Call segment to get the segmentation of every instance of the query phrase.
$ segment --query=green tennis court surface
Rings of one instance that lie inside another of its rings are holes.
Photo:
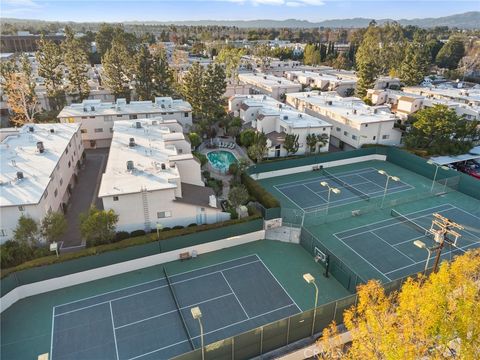
[[[319,172],[317,177],[307,179],[281,183],[273,185],[276,190],[282,194],[299,208],[303,210],[308,211],[324,208],[327,204],[328,198],[328,189],[320,184],[324,180],[331,186],[340,189],[340,193],[330,193],[330,206],[328,207],[332,208],[364,200],[368,201],[372,198],[381,197],[385,193],[386,177],[378,173],[378,169],[368,167],[355,170],[337,173],[333,174],[328,171]],[[395,182],[390,180],[387,190],[387,194],[391,194],[409,190],[414,187],[402,181]]]
[[[52,359],[86,359],[115,358],[120,360],[135,359],[166,359],[189,351],[200,346],[200,334],[198,322],[191,317],[190,309],[198,305],[202,311],[205,345],[289,316],[301,311],[257,255],[251,255],[218,264],[175,275],[169,276],[170,286],[164,278],[111,292],[53,307]]]

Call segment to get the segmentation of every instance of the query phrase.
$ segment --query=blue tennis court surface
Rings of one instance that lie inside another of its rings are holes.
[[[321,175],[314,179],[303,180],[274,185],[274,187],[286,197],[300,208],[306,211],[310,211],[324,208],[328,200],[328,189],[320,184],[321,181],[326,181],[330,186],[338,188],[342,191],[339,194],[331,193],[330,198],[330,208],[344,205],[359,201],[383,196],[386,183],[386,177],[378,173],[378,169],[369,167],[357,170],[333,174],[336,179],[328,175]],[[413,186],[401,181],[389,181],[387,194],[390,194],[413,189]]]
[[[183,273],[169,276],[171,288],[163,275],[156,280],[64,304],[55,306],[53,312],[51,351],[53,360],[68,359],[115,359],[119,360],[148,359],[167,359],[200,347],[200,333],[198,321],[193,319],[189,309],[197,305],[201,310],[206,344],[214,342],[300,312],[300,309],[257,255],[250,255],[244,257]],[[179,303],[177,308],[174,295]]]
[[[384,279],[391,281],[415,273],[423,271],[427,257],[427,251],[414,246],[413,241],[421,240],[430,248],[436,244],[429,232],[433,218],[432,214],[437,213],[464,226],[464,230],[457,231],[461,234],[457,244],[458,248],[446,247],[442,253],[442,259],[449,259],[453,255],[457,255],[469,250],[480,246],[480,218],[451,204],[445,204],[405,214],[401,214],[393,210],[392,218],[333,234],[336,238],[371,267],[375,269]],[[429,267],[433,266],[433,259],[429,262]]]

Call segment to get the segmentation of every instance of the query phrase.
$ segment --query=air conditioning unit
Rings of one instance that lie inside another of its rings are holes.
[[[132,160],[128,160],[126,163],[127,171],[133,171],[134,169],[134,162]]]
[[[137,121],[135,125],[136,128],[138,129],[142,128],[141,122]]]
[[[36,147],[37,145],[37,150],[41,153],[43,153],[45,150],[43,142],[39,141],[38,143],[37,141]]]
[[[17,181],[18,180],[22,180],[24,177],[24,175],[22,171],[18,171],[16,174]]]
[[[135,145],[135,140],[133,137],[129,139],[129,147],[134,147]]]

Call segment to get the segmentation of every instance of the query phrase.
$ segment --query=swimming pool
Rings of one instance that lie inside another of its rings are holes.
[[[235,156],[230,152],[226,151],[212,151],[207,154],[208,161],[209,161],[213,168],[220,171],[223,173],[229,172],[228,171],[230,164],[237,162],[237,160]]]

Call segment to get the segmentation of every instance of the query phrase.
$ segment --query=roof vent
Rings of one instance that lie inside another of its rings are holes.
[[[37,141],[36,147],[37,145],[37,150],[41,153],[43,153],[45,149],[44,146],[43,142],[39,141],[38,143]]]
[[[164,170],[166,169],[166,167],[165,163],[162,163],[161,165],[161,169]]]
[[[357,114],[357,110],[355,109],[353,109],[353,114]]]
[[[18,171],[16,174],[17,181],[18,180],[22,180],[24,177],[24,175],[22,171]]]
[[[156,120],[152,120],[152,125],[158,125],[158,121]]]
[[[127,171],[133,171],[134,169],[134,162],[132,160],[128,160],[126,164],[127,167]]]
[[[34,131],[34,126],[29,126],[28,131],[29,129],[29,132],[33,133]]]
[[[55,129],[53,128],[51,128],[50,131],[50,133],[53,133],[51,134],[55,133]]]
[[[138,129],[142,127],[141,122],[137,121],[135,125],[136,128]]]
[[[91,106],[90,109],[91,111],[95,111],[95,107],[93,106]]]
[[[283,118],[283,120],[288,120],[288,116],[286,115],[284,115]]]
[[[129,139],[129,147],[134,147],[135,145],[135,140],[133,137]]]

